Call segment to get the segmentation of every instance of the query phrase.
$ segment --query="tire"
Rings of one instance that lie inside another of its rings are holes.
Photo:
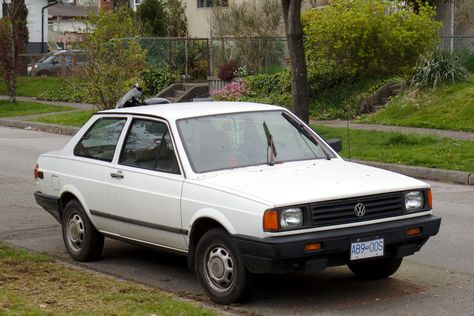
[[[39,71],[36,75],[42,77],[47,77],[51,75],[49,72],[50,71],[44,70]]]
[[[399,268],[402,262],[403,258],[383,258],[374,260],[362,262],[357,262],[348,264],[349,269],[358,277],[364,279],[374,280],[387,278],[396,272]]]
[[[241,257],[228,234],[221,229],[215,228],[205,233],[199,241],[196,250],[195,269],[198,280],[208,296],[213,302],[221,304],[229,304],[243,299],[251,292],[251,285],[250,274],[243,264]]]
[[[74,260],[79,261],[89,261],[99,258],[103,249],[104,243],[104,238],[95,228],[92,224],[80,203],[76,200],[71,200],[65,206],[62,218],[62,232],[63,238],[67,251]]]

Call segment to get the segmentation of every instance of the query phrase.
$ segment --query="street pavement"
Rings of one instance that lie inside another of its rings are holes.
[[[474,315],[474,235],[472,231],[474,224],[474,186],[456,185],[430,181],[434,195],[434,212],[443,218],[440,233],[429,241],[420,252],[406,259],[400,270],[391,278],[381,281],[362,281],[355,278],[346,267],[331,268],[321,272],[306,274],[270,275],[256,276],[254,298],[247,302],[226,308],[218,307],[227,313],[277,315],[444,315]],[[191,272],[187,270],[185,258],[115,241],[107,240],[101,260],[84,264],[72,263],[63,246],[59,224],[48,214],[34,203],[33,193],[36,189],[33,178],[33,168],[39,153],[61,148],[71,137],[67,136],[0,127],[0,242],[50,254],[61,261],[122,278],[136,281],[212,305],[203,293]]]

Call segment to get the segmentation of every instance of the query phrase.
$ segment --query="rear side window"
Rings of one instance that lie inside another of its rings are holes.
[[[114,154],[117,143],[126,121],[126,118],[101,118],[94,123],[84,135],[74,149],[74,155],[77,156],[89,158],[111,162]]]
[[[123,147],[119,163],[125,165],[141,168],[177,174],[180,173],[170,134],[166,124],[162,122],[139,119],[135,119],[132,123]]]

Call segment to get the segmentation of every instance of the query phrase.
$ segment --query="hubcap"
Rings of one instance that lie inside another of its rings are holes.
[[[78,252],[81,250],[84,239],[84,225],[82,220],[78,213],[72,213],[68,219],[67,230],[67,240],[69,245],[74,251]]]
[[[209,248],[206,254],[205,260],[204,264],[205,276],[208,282],[212,289],[219,292],[223,292],[228,290],[233,284],[235,279],[234,275],[235,273],[233,260],[228,251],[224,247],[220,246],[214,246]]]

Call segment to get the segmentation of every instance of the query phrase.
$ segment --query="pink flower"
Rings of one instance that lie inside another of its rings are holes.
[[[244,81],[234,81],[224,85],[224,87],[220,90],[212,90],[209,95],[213,97],[217,100],[234,100],[239,98],[247,93],[247,89]]]

